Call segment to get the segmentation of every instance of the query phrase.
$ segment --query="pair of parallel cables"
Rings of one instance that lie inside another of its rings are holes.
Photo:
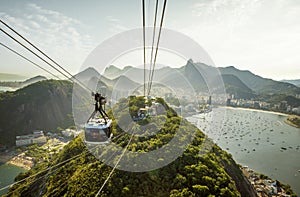
[[[73,75],[69,72],[62,66],[54,60],[51,58],[34,44],[14,29],[2,20],[0,18],[0,23],[1,23],[18,36],[24,41],[40,53],[41,55],[40,55],[31,49],[20,41],[10,33],[1,28],[0,29],[1,33],[2,32],[11,39],[18,44],[24,48],[38,58],[65,77],[68,80],[72,82],[76,83],[86,90],[93,92],[93,91],[79,80],[77,79],[75,75]],[[52,72],[40,65],[34,62],[28,58],[16,51],[4,44],[0,42],[0,45],[4,47],[22,58],[46,72],[58,79],[60,79],[59,77]],[[41,56],[42,54],[45,58]]]
[[[159,48],[159,44],[161,36],[161,32],[165,13],[166,8],[167,0],[164,0],[161,17],[156,45],[155,50],[155,54],[154,51],[154,47],[156,32],[156,27],[158,8],[158,0],[156,0],[153,29],[152,38],[151,54],[150,59],[150,66],[148,79],[147,88],[146,87],[146,60],[146,37],[145,10],[145,0],[142,0],[143,26],[143,50],[144,70],[144,96],[148,96],[150,95],[153,81],[154,72],[156,64],[157,56]],[[153,53],[154,53],[154,57],[153,58]]]
[[[148,78],[148,86],[146,90],[146,49],[145,26],[145,0],[142,0],[143,24],[143,32],[144,66],[144,96],[146,96],[146,92],[147,90],[147,96],[149,95],[152,87],[153,78],[157,57],[158,52],[161,33],[165,11],[167,0],[164,0],[163,8],[162,13],[159,30],[156,46],[155,53],[153,59],[156,24],[158,8],[158,0],[156,0],[155,12],[153,34],[151,51],[150,66],[150,70]],[[0,22],[32,47],[48,59],[48,60],[42,57],[27,46],[25,45],[9,33],[1,28],[0,29],[2,32],[15,42],[37,57],[51,67],[64,76],[68,80],[74,82],[78,82],[79,85],[85,89],[93,93],[93,91],[74,76],[63,67],[51,58],[45,53],[35,45],[6,23],[0,19]],[[26,57],[4,44],[0,42],[0,45],[4,47],[22,58],[55,77],[59,79],[60,78],[48,70]],[[112,175],[115,169],[125,152],[127,148],[130,143],[133,136],[132,135],[124,151],[115,166],[112,170],[107,178],[96,195],[97,196],[99,195],[107,182]],[[61,164],[69,161],[79,156],[79,155],[60,163]],[[28,178],[16,182],[19,183],[28,179]],[[5,187],[0,189],[1,190],[8,187]],[[49,59],[52,63],[48,62]],[[57,65],[60,69],[56,68]],[[39,173],[35,175],[34,176],[38,175]],[[56,66],[52,65],[55,64]],[[13,185],[17,183],[12,184]]]

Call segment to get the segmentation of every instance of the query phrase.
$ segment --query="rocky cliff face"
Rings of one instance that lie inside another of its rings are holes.
[[[249,181],[243,174],[241,170],[232,158],[229,158],[229,162],[227,162],[222,160],[221,162],[225,169],[225,170],[227,173],[234,181],[238,190],[242,197],[243,196],[250,196],[254,197],[258,196],[255,190]],[[219,155],[219,153],[216,154]]]
[[[56,127],[64,127],[72,125],[72,115],[71,117],[72,109],[72,84],[67,81],[45,80],[33,84],[14,92],[5,92],[0,94],[0,112],[1,116],[0,123],[0,144],[14,145],[15,136],[30,133],[34,130],[53,130],[58,128]]]

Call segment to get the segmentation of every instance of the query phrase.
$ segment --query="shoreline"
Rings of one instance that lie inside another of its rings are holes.
[[[7,155],[1,155],[0,158],[0,165],[3,164],[5,164],[13,158],[15,156]]]
[[[10,151],[10,152],[0,155],[0,165],[6,164],[9,165],[13,165],[22,168],[26,170],[30,170],[34,165],[32,158],[27,157],[26,158],[24,153],[18,154],[17,155],[15,151]]]
[[[284,121],[285,123],[296,128],[300,128],[300,127],[289,120],[288,119]]]
[[[283,112],[278,112],[265,110],[259,109],[245,108],[239,107],[223,106],[217,106],[221,108],[234,109],[245,110],[259,112],[268,113],[282,116],[286,117],[286,121],[285,119],[283,122],[288,125],[299,129],[300,127],[292,122],[292,121],[289,120],[290,116],[291,117],[296,115],[281,113]]]
[[[253,111],[267,113],[278,115],[285,116],[285,117],[289,117],[290,115],[291,114],[281,113],[283,112],[270,111],[261,109],[257,109],[247,108],[239,107],[223,106],[217,106],[221,108],[236,109],[244,110]]]
[[[9,161],[4,164],[9,165],[11,165],[19,167],[25,169],[27,171],[32,169],[33,165],[28,163],[24,163],[16,161]]]
[[[6,162],[7,164],[11,164],[25,169],[25,170],[29,170],[34,166],[34,162],[32,157],[30,157],[26,156],[25,152],[23,152],[15,156]]]
[[[295,115],[290,115],[284,122],[287,124],[296,128],[300,128],[299,122],[300,118],[299,116]],[[292,122],[295,121],[295,118],[298,123]]]
[[[294,191],[288,184],[282,183],[278,180],[274,179],[271,178],[266,175],[259,173],[252,169],[247,166],[242,166],[240,168],[245,177],[246,177],[255,190],[258,196],[267,196],[271,193],[272,195],[279,196],[289,196],[291,195],[287,193],[290,193],[295,194]]]

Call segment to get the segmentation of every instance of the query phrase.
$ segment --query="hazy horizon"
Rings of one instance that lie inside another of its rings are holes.
[[[200,45],[208,54],[218,67],[233,66],[241,70],[248,70],[263,77],[276,80],[289,79],[297,79],[300,72],[300,57],[298,53],[300,49],[300,24],[297,20],[300,16],[300,2],[293,0],[283,1],[279,0],[269,1],[263,0],[227,1],[221,0],[199,1],[195,0],[185,1],[175,0],[168,2],[163,27],[185,34]],[[100,44],[109,38],[125,31],[142,27],[141,10],[141,1],[134,1],[129,3],[123,0],[110,1],[106,0],[85,2],[65,0],[42,1],[34,0],[21,1],[13,0],[2,0],[0,11],[0,19],[6,22],[39,47],[72,73],[78,72],[88,55]],[[1,46],[0,47],[1,68],[0,73],[14,73],[28,75],[45,75],[44,72],[33,66]],[[42,64],[36,58],[12,42],[4,34],[0,32],[0,42],[9,46],[36,62]],[[153,26],[154,1],[146,1],[146,26]],[[4,25],[0,24],[1,28],[7,30]],[[169,60],[171,65],[173,60]]]
[[[0,81],[22,81],[33,77],[40,76],[38,75],[46,77],[48,79],[58,79],[48,74],[39,74],[25,75],[14,73],[4,73],[0,72]],[[16,75],[16,78],[5,80],[1,79],[1,76],[2,74],[7,75]],[[291,79],[281,79],[277,80],[275,79],[269,78],[259,75],[259,76],[267,79],[271,79],[276,81],[293,80],[300,80],[300,76],[299,78]],[[119,66],[114,65],[110,65],[110,66],[114,66],[120,69],[123,69],[128,66],[135,67],[132,65],[128,65],[119,67]],[[67,78],[62,75],[58,74],[55,76],[57,76],[63,80]],[[232,67],[234,67],[241,71],[249,71],[254,74],[257,74],[255,73],[254,73],[250,70],[242,70],[234,66]],[[232,66],[223,66],[219,67],[216,68],[223,68],[230,67]],[[163,66],[159,67],[158,65],[157,69],[163,68],[169,66]],[[82,71],[79,71],[75,73],[70,73],[74,75],[75,75]],[[176,67],[178,68],[182,67],[181,65],[180,67]],[[140,69],[142,69],[141,67]]]

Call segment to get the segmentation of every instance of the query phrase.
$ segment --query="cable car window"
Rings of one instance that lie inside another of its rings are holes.
[[[106,141],[108,140],[108,136],[107,138],[106,134],[103,129],[94,129],[86,128],[85,136],[86,140],[86,141],[91,142],[101,142]]]

